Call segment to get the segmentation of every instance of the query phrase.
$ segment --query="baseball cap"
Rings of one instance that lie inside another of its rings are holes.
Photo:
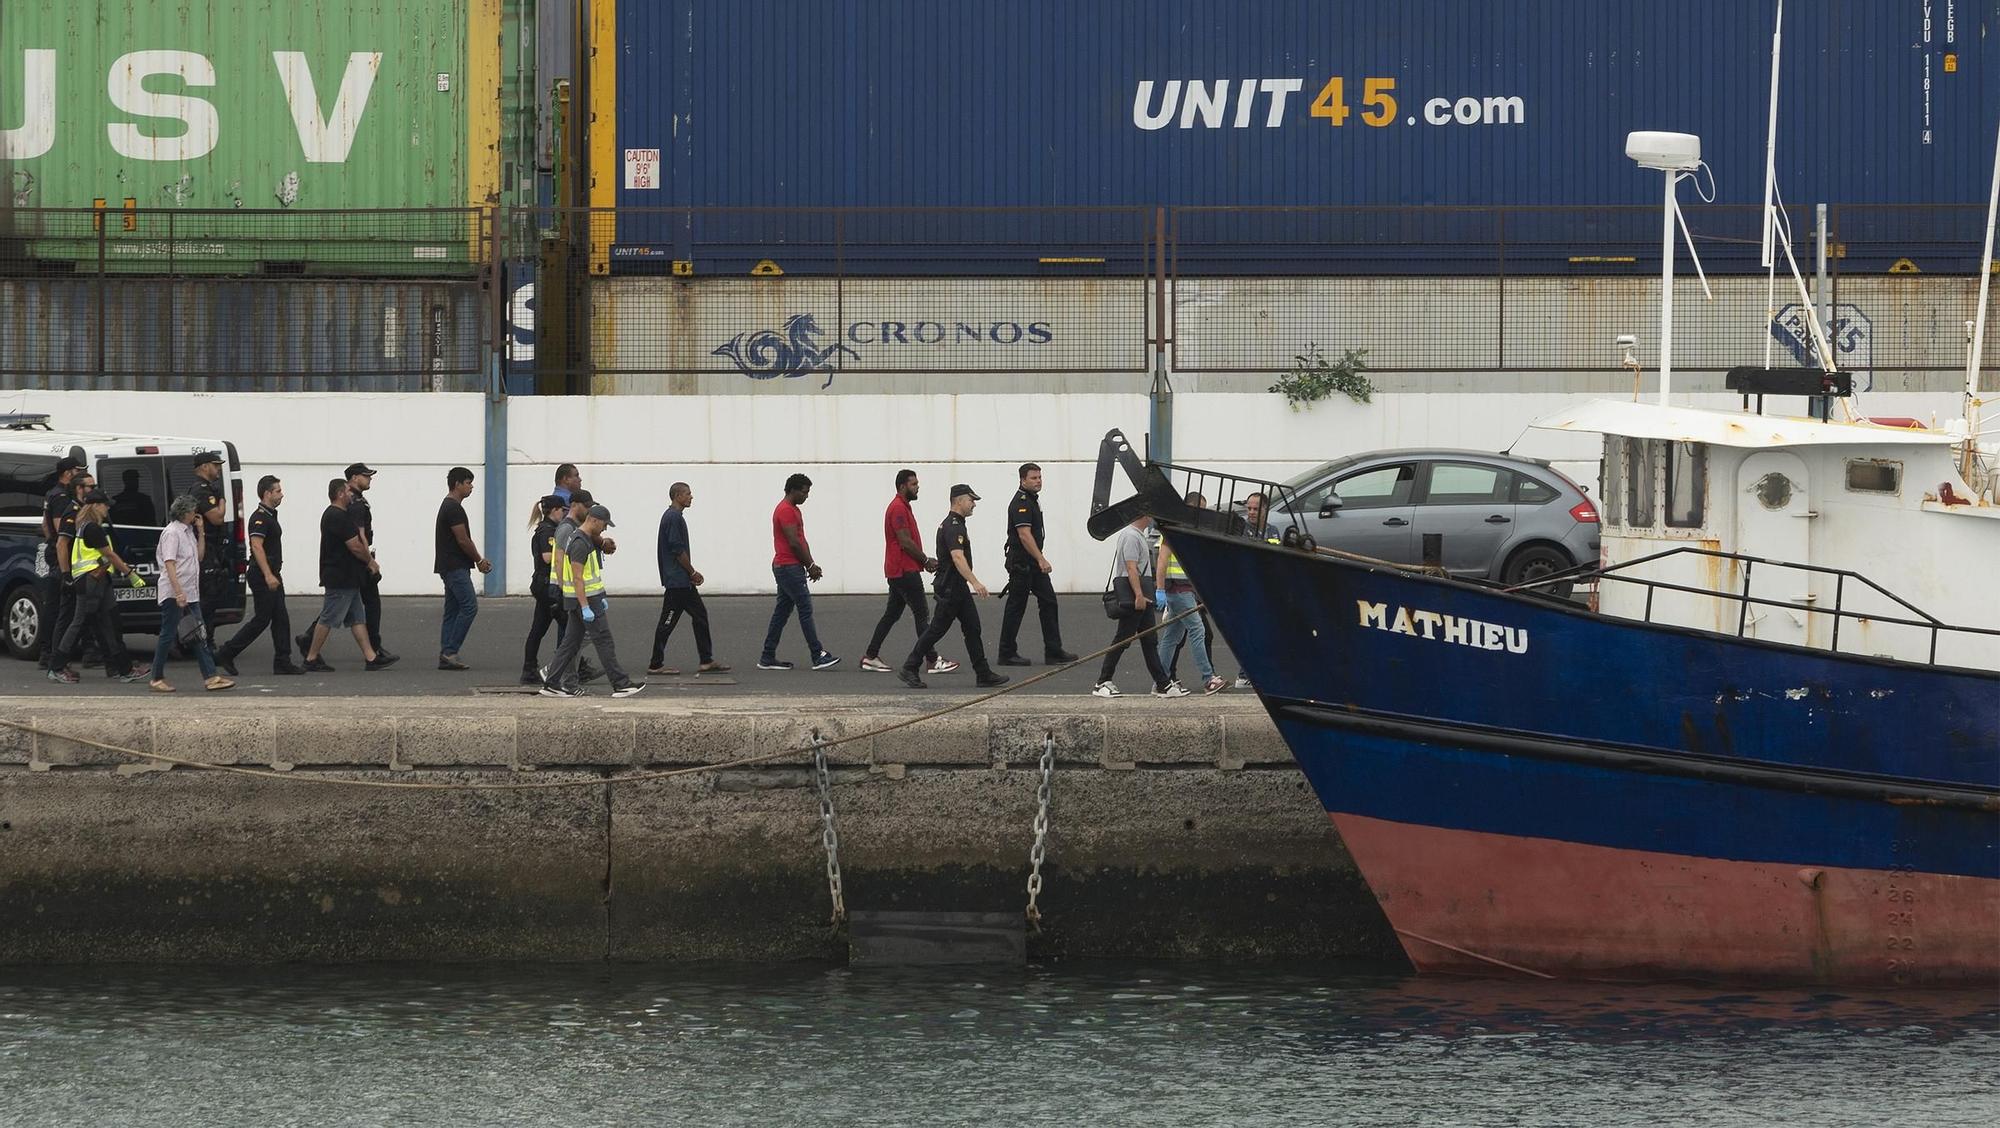
[[[969,484],[960,483],[951,487],[950,496],[953,500],[961,496],[970,496],[976,501],[981,499]]]
[[[611,520],[611,514],[607,507],[600,505],[592,505],[588,512],[589,517],[601,520],[609,527],[615,527],[615,522]]]
[[[540,507],[543,512],[556,508],[566,508],[571,504],[559,495],[549,494],[541,498]]]
[[[344,477],[351,478],[358,475],[372,476],[376,474],[375,470],[364,463],[358,462],[348,466],[344,472]]]
[[[210,463],[221,464],[224,460],[222,454],[217,451],[210,450],[197,453],[193,458],[193,465],[199,466]]]
[[[110,500],[109,496],[102,492],[97,490],[93,490],[82,498],[81,504],[87,505],[92,504],[110,504]]]
[[[587,490],[579,488],[571,492],[570,505],[581,505],[587,508],[593,507],[595,504],[593,495]]]
[[[56,469],[57,474],[82,468],[84,464],[76,458],[66,456],[57,462]]]

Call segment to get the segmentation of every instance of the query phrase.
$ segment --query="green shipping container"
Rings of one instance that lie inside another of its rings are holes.
[[[36,241],[38,257],[81,258],[97,252],[68,245],[106,230],[106,241],[130,244],[103,254],[129,262],[174,252],[176,260],[296,257],[252,251],[242,241],[350,240],[360,233],[351,216],[334,231],[313,217],[201,217],[209,209],[322,211],[391,208],[464,208],[497,203],[499,168],[501,0],[367,0],[326,4],[304,0],[0,0],[0,172],[15,210],[15,233]],[[34,209],[93,208],[139,213],[84,223]],[[465,258],[462,244],[416,252],[417,261]]]

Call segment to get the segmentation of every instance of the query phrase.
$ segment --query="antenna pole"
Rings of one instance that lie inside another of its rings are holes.
[[[1674,254],[1675,226],[1677,212],[1675,190],[1679,172],[1670,168],[1664,172],[1664,204],[1663,211],[1661,320],[1659,353],[1660,405],[1668,406],[1672,374],[1671,361],[1672,339]]]
[[[1775,263],[1773,244],[1774,237],[1775,153],[1778,113],[1783,7],[1783,0],[1778,0],[1771,53],[1771,82],[1767,118],[1767,138],[1760,265],[1774,269]]]

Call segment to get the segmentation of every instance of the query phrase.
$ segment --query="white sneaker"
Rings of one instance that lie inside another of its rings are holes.
[[[1251,681],[1245,676],[1240,675],[1234,680],[1232,688],[1239,690],[1245,690],[1253,688]]]
[[[643,691],[646,687],[646,683],[636,682],[616,689],[609,695],[615,698],[624,698],[633,696]]]
[[[1121,692],[1112,682],[1107,681],[1098,683],[1091,692],[1092,696],[1100,698],[1116,698],[1122,696]]]
[[[1163,689],[1156,689],[1151,692],[1154,697],[1165,699],[1178,698],[1190,696],[1190,692],[1176,681],[1170,683]]]
[[[870,672],[893,673],[895,669],[876,657],[863,657],[860,663],[860,669]]]
[[[953,660],[940,656],[928,667],[928,672],[932,674],[946,674],[956,672],[961,668],[960,664]]]

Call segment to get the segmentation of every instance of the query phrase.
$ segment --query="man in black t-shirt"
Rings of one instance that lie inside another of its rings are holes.
[[[398,658],[379,652],[368,639],[361,590],[368,577],[379,575],[379,567],[369,552],[365,537],[348,511],[352,497],[348,479],[334,479],[328,483],[329,504],[320,521],[320,580],[325,591],[322,610],[307,640],[304,668],[309,672],[332,672],[333,668],[320,658],[320,651],[334,626],[351,629],[370,671],[385,669]]]
[[[45,494],[41,517],[42,548],[41,555],[42,567],[38,582],[41,642],[38,666],[45,671],[49,668],[50,654],[59,637],[57,629],[61,620],[66,591],[64,576],[56,555],[58,525],[71,502],[70,483],[82,465],[75,458],[65,457],[57,462],[53,483]]]
[[[434,571],[443,581],[445,599],[440,638],[439,669],[461,671],[470,668],[459,659],[459,652],[477,614],[477,595],[471,580],[471,571],[475,568],[482,574],[490,572],[491,565],[470,538],[468,517],[462,503],[474,492],[474,475],[467,467],[452,467],[447,476],[448,492],[441,504],[435,527]]]
[[[972,571],[972,551],[965,523],[980,497],[967,484],[957,484],[950,490],[950,510],[937,531],[935,556],[938,563],[934,583],[936,606],[931,622],[898,672],[901,680],[911,688],[927,688],[919,673],[919,665],[956,622],[962,628],[969,660],[976,674],[976,685],[984,689],[1006,684],[1010,679],[995,672],[986,660],[975,598],[991,594]]]
[[[273,672],[280,675],[296,675],[304,672],[290,660],[291,637],[282,576],[283,553],[281,528],[277,510],[283,499],[283,483],[276,476],[266,475],[258,483],[259,504],[248,521],[247,532],[251,557],[247,580],[253,603],[253,615],[215,655],[217,665],[232,677],[237,676],[234,660],[268,628],[271,632],[274,654]]]
[[[357,462],[348,466],[345,472],[351,499],[349,511],[371,555],[375,554],[376,540],[372,518],[372,508],[366,497],[376,472],[365,464]],[[379,567],[367,575],[360,589],[370,644],[378,653],[387,654],[382,638],[381,626],[383,615],[380,591],[380,572]]]

